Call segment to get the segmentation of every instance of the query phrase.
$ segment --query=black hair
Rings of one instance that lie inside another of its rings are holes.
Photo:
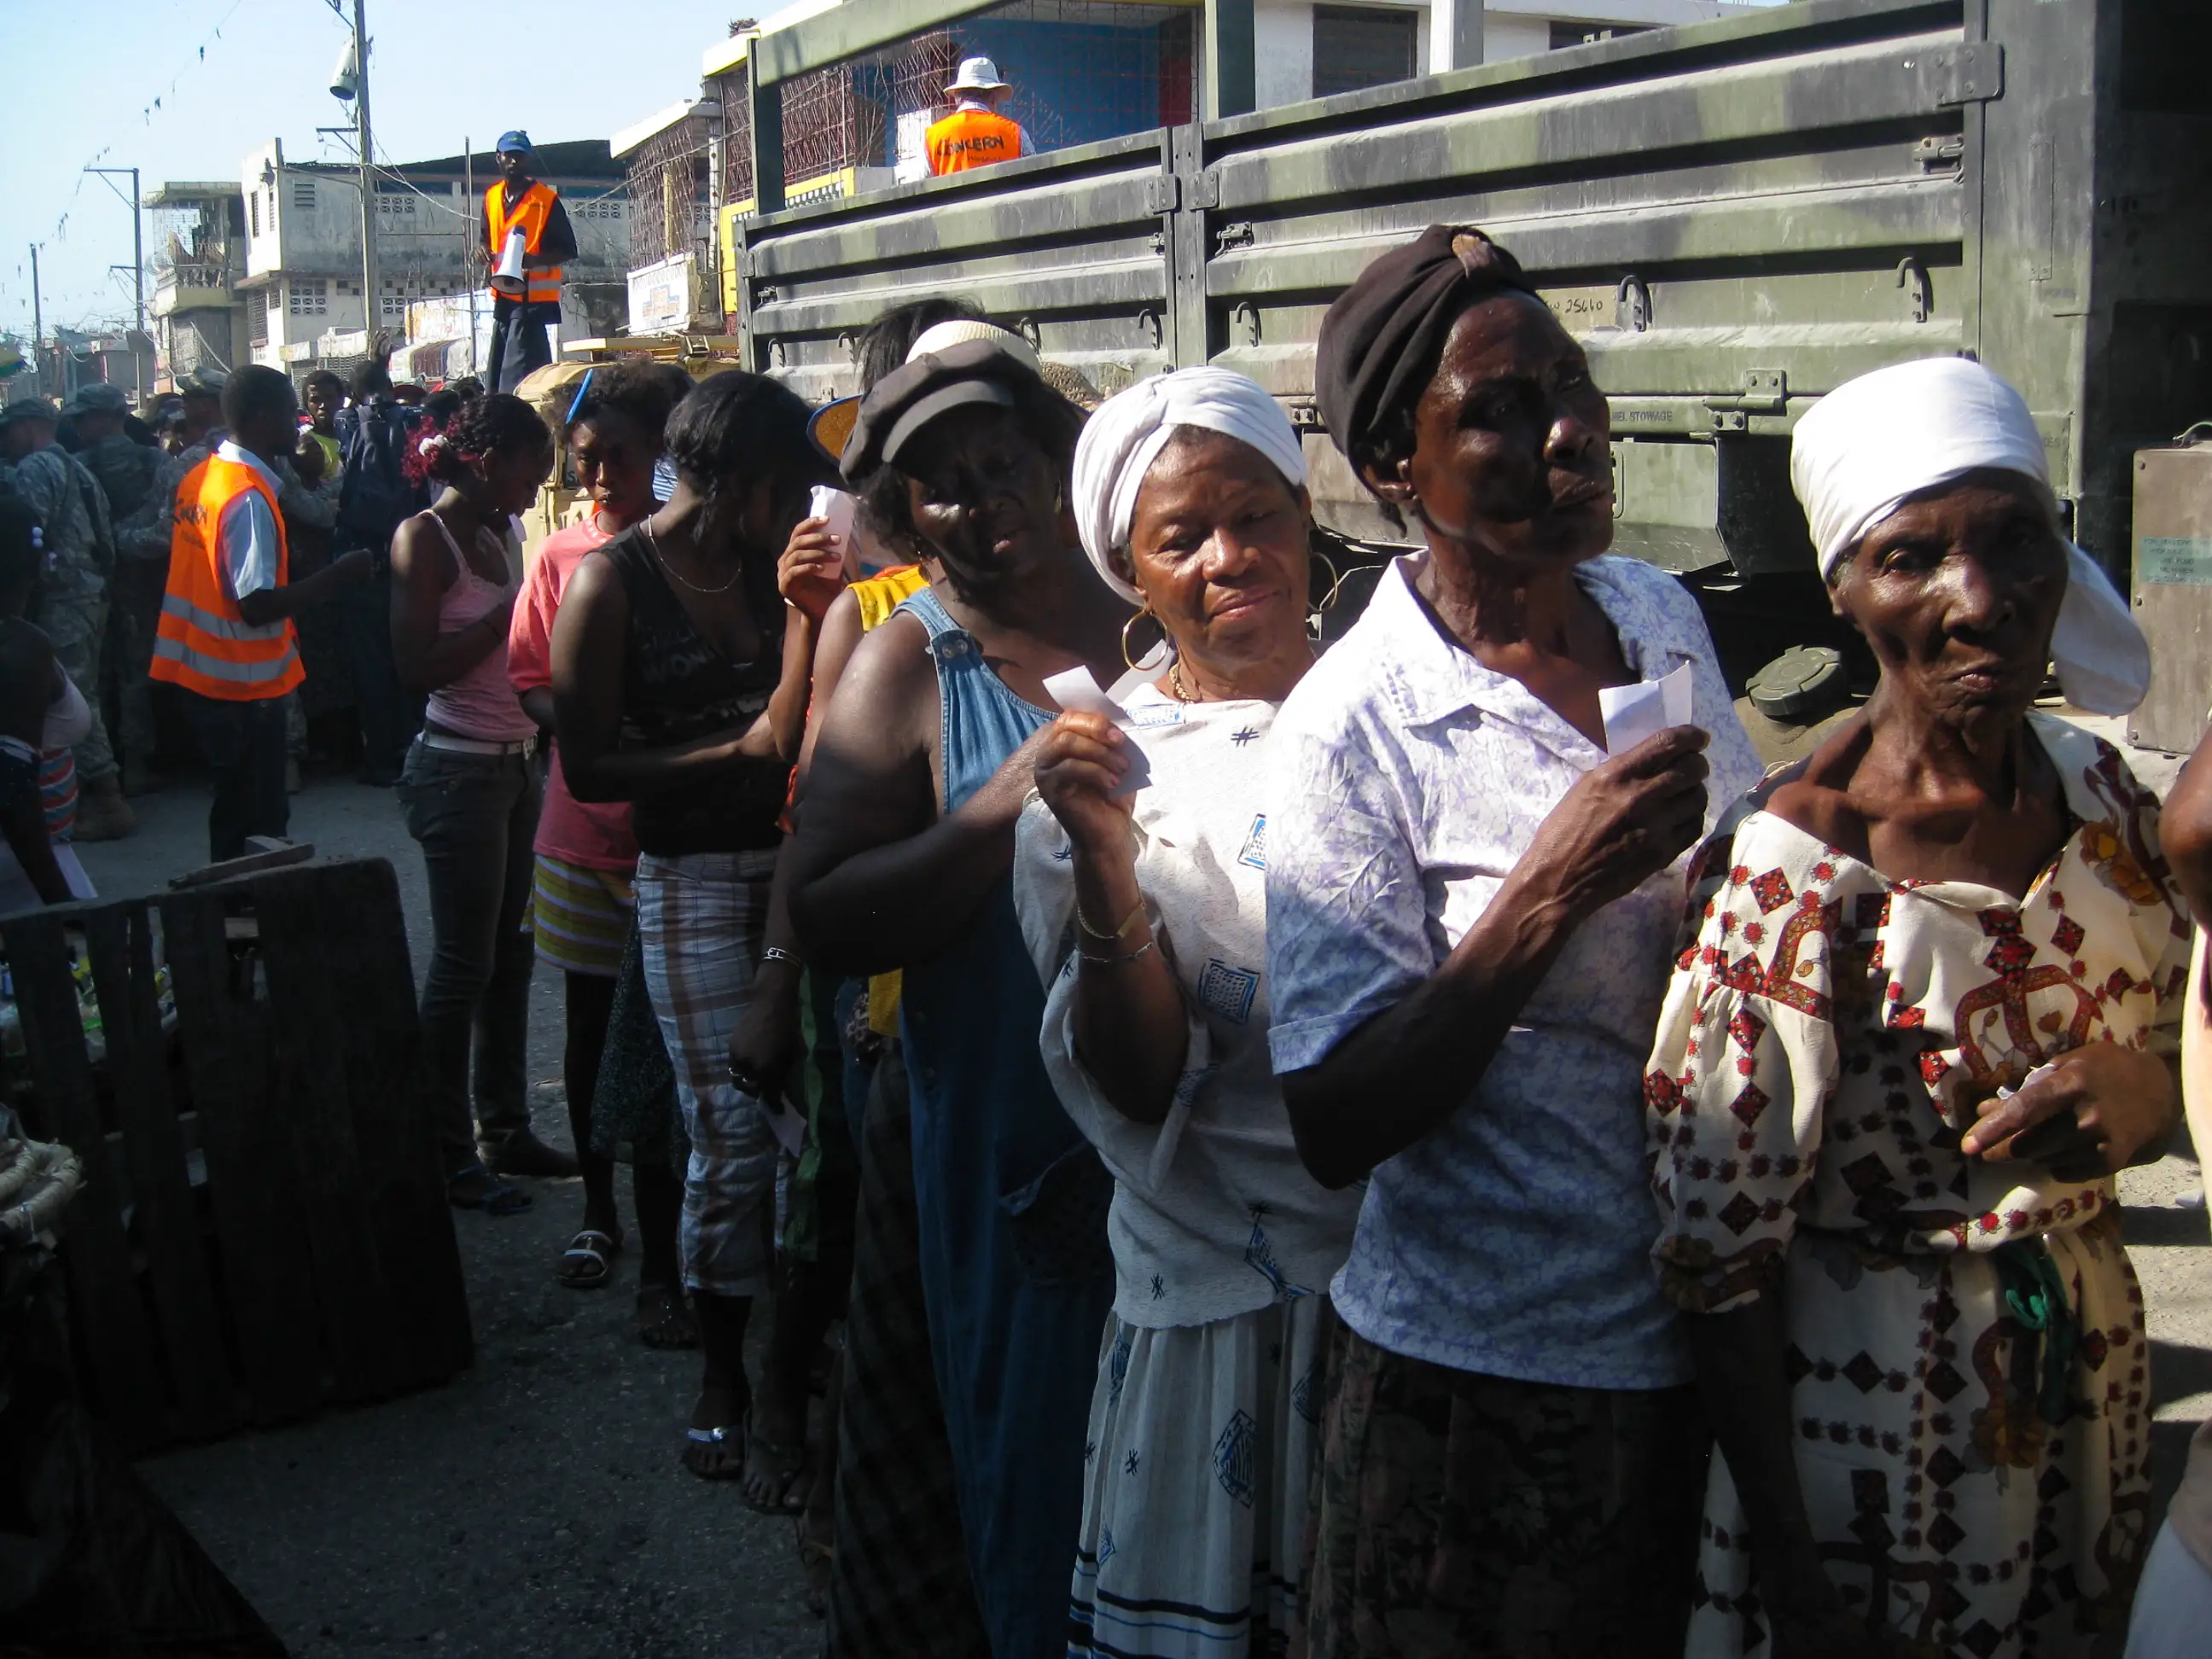
[[[471,401],[453,388],[447,387],[429,394],[420,407],[436,428],[442,428]]]
[[[787,386],[764,375],[732,369],[702,381],[675,409],[666,422],[664,442],[679,477],[706,498],[706,522],[712,527],[763,477],[792,491],[834,477],[833,467],[808,436],[809,406]]]
[[[342,398],[346,394],[346,383],[335,371],[322,368],[308,374],[302,383],[302,392],[320,387],[334,391]]]
[[[880,314],[861,334],[857,353],[863,394],[873,388],[877,382],[903,364],[916,339],[927,331],[942,322],[958,320],[985,321],[984,313],[966,300],[940,297],[920,301],[892,308]]]
[[[365,360],[355,368],[349,386],[349,396],[356,404],[365,404],[376,395],[391,393],[393,385],[388,367],[386,363],[373,356]]]
[[[607,413],[620,416],[634,422],[656,447],[661,444],[669,418],[678,401],[690,391],[693,383],[679,368],[674,372],[684,381],[680,391],[673,386],[665,366],[645,360],[634,359],[592,369],[590,382],[566,420],[567,429]]]
[[[265,366],[250,364],[240,367],[228,376],[221,398],[224,422],[234,434],[259,416],[296,400],[290,380],[284,374]]]
[[[1072,497],[1072,471],[1075,450],[1087,417],[1082,410],[1031,374],[1006,375],[1003,382],[1014,396],[1013,418],[1040,446],[1055,465],[1065,496]],[[913,524],[908,490],[909,475],[888,462],[878,467],[860,487],[860,518],[867,531],[915,563],[933,556],[934,550]]]
[[[12,493],[0,494],[0,590],[14,590],[35,581],[45,573],[46,553],[37,545],[41,520],[25,499]]]
[[[550,444],[550,434],[543,420],[528,403],[511,394],[492,394],[462,406],[447,422],[424,421],[410,429],[410,444],[402,463],[408,477],[419,482],[456,483],[471,471],[471,464],[495,452],[526,446],[544,447]]]
[[[472,401],[485,395],[486,388],[482,380],[473,374],[447,381],[442,389],[456,393],[465,402]]]

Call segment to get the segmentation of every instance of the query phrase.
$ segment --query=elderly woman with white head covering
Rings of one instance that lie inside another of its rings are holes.
[[[1133,670],[1119,688],[1120,712],[1055,684],[1070,712],[1046,736],[1019,831],[1014,892],[1025,936],[1048,988],[1042,1051],[1060,1098],[1116,1178],[1109,1228],[1118,1284],[1092,1401],[1085,1509],[1073,1578],[1070,1651],[1162,1656],[1270,1652],[1296,1627],[1329,1281],[1349,1247],[1359,1194],[1324,1190],[1302,1167],[1267,1055],[1262,756],[1278,705],[1310,665],[1306,472],[1298,439],[1274,400],[1245,376],[1201,368],[1148,380],[1105,403],[1090,420],[1075,455],[1073,505],[1085,550],[1107,583],[1154,619],[1167,638],[1166,665]]]
[[[1871,701],[1805,762],[1769,779],[1735,807],[1699,858],[1686,938],[1646,1079],[1662,1281],[1685,1319],[1722,1453],[1711,1467],[1692,1655],[1817,1654],[2072,1655],[2122,1626],[2146,1546],[2148,1409],[2142,1305],[2120,1240],[2112,1174],[2162,1139],[2177,1116],[2173,1062],[2189,934],[2159,840],[2157,805],[2109,744],[2033,706],[2051,663],[2075,703],[2115,712],[2141,698],[2148,655],[2111,584],[2063,534],[2035,424],[2016,392],[1979,364],[1947,358],[1891,368],[1838,387],[1799,423],[1792,471],[1837,611],[1867,639],[1881,672]]]

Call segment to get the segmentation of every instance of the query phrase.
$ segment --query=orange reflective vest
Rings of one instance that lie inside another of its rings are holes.
[[[220,701],[252,701],[277,697],[299,686],[305,678],[290,619],[258,626],[246,623],[223,579],[220,526],[226,509],[243,494],[259,493],[276,523],[278,540],[277,583],[288,580],[289,556],[281,511],[267,483],[252,465],[227,459],[218,453],[193,470],[179,486],[167,589],[158,625],[149,677]]]
[[[524,229],[526,252],[533,256],[541,252],[545,228],[558,198],[554,189],[542,180],[534,180],[511,212],[507,211],[505,180],[492,183],[485,195],[485,222],[488,228],[489,258],[495,268],[512,230],[519,225]],[[562,272],[559,267],[526,270],[526,302],[558,304]]]
[[[1022,152],[1020,127],[1012,120],[986,110],[958,109],[929,126],[926,133],[926,149],[932,174],[942,175],[1018,158]]]

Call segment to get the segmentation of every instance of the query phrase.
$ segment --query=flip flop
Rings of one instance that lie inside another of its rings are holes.
[[[641,1287],[637,1298],[637,1338],[643,1346],[659,1351],[697,1349],[700,1340],[696,1321],[678,1292],[665,1284]]]
[[[744,1468],[744,1449],[746,1438],[748,1417],[736,1424],[705,1429],[687,1427],[680,1462],[684,1468],[702,1480],[720,1481],[740,1480]]]
[[[603,1288],[611,1279],[611,1260],[621,1252],[622,1239],[599,1229],[580,1229],[563,1252],[556,1270],[556,1281],[569,1288],[580,1290]]]
[[[749,1491],[741,1490],[741,1497],[749,1507],[759,1513],[775,1515],[804,1515],[805,1496],[797,1490],[806,1472],[805,1446],[773,1441],[750,1430],[748,1423],[746,1444],[742,1462],[749,1462],[757,1450],[772,1465],[769,1475],[759,1482],[775,1494],[767,1501],[759,1500]]]

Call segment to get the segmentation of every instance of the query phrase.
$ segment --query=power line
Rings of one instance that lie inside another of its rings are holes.
[[[234,0],[209,35],[198,45],[195,57],[171,76],[166,87],[139,111],[143,125],[149,126],[153,113],[161,111],[164,99],[172,97],[185,76],[205,62],[208,47],[222,39],[223,28],[246,1]],[[66,225],[88,172],[110,155],[119,139],[111,137],[85,164],[57,221],[52,237],[56,241],[65,240]]]

